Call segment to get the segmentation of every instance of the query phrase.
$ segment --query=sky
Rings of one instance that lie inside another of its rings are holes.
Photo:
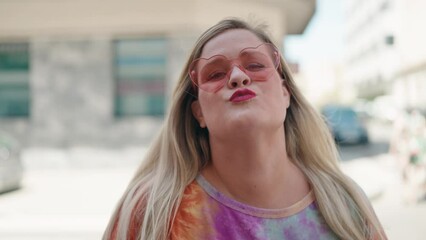
[[[304,34],[300,35],[288,35],[284,41],[285,51],[285,56],[289,61],[298,63],[302,67],[311,63],[321,61],[325,59],[334,61],[338,61],[342,58],[343,48],[343,26],[344,22],[343,11],[343,0],[317,0],[317,7],[316,12],[308,26],[305,30]]]

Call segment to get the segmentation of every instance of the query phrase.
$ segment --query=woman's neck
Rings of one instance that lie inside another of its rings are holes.
[[[256,134],[255,138],[243,133],[230,138],[218,140],[210,136],[210,143],[212,154],[212,161],[202,172],[203,176],[215,187],[221,192],[236,200],[256,207],[267,208],[284,208],[292,205],[304,197],[309,191],[309,185],[306,178],[299,168],[294,164],[288,156],[286,151],[284,133],[278,134]]]

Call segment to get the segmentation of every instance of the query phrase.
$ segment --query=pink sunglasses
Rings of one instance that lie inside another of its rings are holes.
[[[229,59],[223,55],[217,55],[207,58],[197,58],[190,64],[189,71],[189,75],[194,85],[203,90],[209,92],[216,92],[219,90],[229,81],[232,70],[235,66],[242,70],[252,81],[266,81],[278,67],[280,63],[280,55],[278,49],[272,44],[268,43],[264,43],[258,46],[245,48],[241,50],[237,58],[233,59]]]

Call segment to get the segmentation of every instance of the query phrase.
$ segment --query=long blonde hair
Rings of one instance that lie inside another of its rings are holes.
[[[265,33],[262,26],[253,27],[243,21],[236,19],[227,19],[221,21],[206,31],[198,40],[183,70],[174,92],[169,112],[162,130],[146,155],[144,161],[135,174],[118,205],[103,236],[103,240],[116,239],[165,239],[169,237],[174,218],[182,197],[185,187],[192,182],[203,167],[211,160],[208,135],[208,130],[200,128],[191,111],[191,103],[196,99],[197,90],[191,83],[188,73],[188,67],[192,60],[200,56],[204,45],[211,39],[227,30],[236,29],[245,29],[250,31],[265,42],[272,43],[271,39]],[[325,220],[332,230],[343,239],[386,239],[379,222],[366,197],[356,184],[342,173],[338,166],[339,158],[334,141],[322,118],[310,105],[302,95],[296,86],[285,62],[281,59],[280,73],[291,94],[291,101],[284,124],[285,128],[286,148],[289,156],[308,178],[314,191],[319,209]]]

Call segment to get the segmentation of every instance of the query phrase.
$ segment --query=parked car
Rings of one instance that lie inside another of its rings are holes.
[[[369,143],[369,138],[367,130],[365,126],[358,116],[354,109],[350,107],[342,106],[337,106],[333,105],[324,107],[321,112],[325,118],[335,140],[339,144],[365,144]]]
[[[20,157],[19,145],[15,138],[9,135],[4,132],[0,131],[0,193],[6,192],[20,188],[23,176],[23,168]]]

